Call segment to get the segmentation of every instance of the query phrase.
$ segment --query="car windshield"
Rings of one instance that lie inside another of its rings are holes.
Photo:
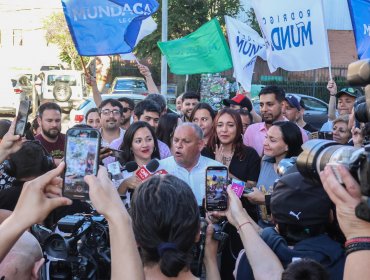
[[[145,82],[141,80],[117,80],[115,86],[114,85],[114,90],[129,90],[138,89],[147,90]]]
[[[72,75],[48,75],[47,81],[47,85],[52,86],[59,82],[68,83],[69,86],[76,86],[77,84],[76,77]]]

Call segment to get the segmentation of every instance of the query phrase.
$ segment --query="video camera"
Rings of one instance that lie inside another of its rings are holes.
[[[302,147],[303,151],[297,158],[297,167],[300,173],[306,178],[311,180],[315,183],[321,184],[319,174],[328,164],[332,166],[334,171],[338,177],[335,167],[338,164],[346,166],[354,178],[359,182],[362,195],[362,202],[356,208],[356,215],[357,217],[370,222],[370,145],[365,139],[364,144],[362,148],[356,148],[351,146],[341,145],[338,142],[316,139],[305,142]],[[361,123],[366,123],[370,122],[370,60],[360,60],[349,65],[347,77],[348,81],[351,86],[365,86],[365,97],[354,107],[356,120]]]
[[[100,215],[82,214],[68,215],[59,220],[53,231],[39,225],[32,226],[32,232],[36,237],[40,243],[46,259],[46,264],[42,271],[42,279],[105,279],[110,279],[110,253],[108,225],[104,217]]]

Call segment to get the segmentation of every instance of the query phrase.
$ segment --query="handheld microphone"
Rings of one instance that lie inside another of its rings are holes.
[[[152,176],[155,172],[159,166],[159,163],[157,159],[153,159],[145,166],[143,166],[138,169],[135,174],[141,181],[143,181]]]
[[[138,165],[135,161],[130,161],[126,163],[123,167],[121,171],[126,171],[130,173],[135,171],[136,169],[137,171]]]

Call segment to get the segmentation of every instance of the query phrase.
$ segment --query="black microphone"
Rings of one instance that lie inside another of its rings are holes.
[[[158,169],[159,165],[159,161],[156,159],[152,159],[146,166],[147,170],[152,173],[153,173]]]
[[[130,173],[131,172],[135,171],[138,167],[138,164],[134,161],[130,161],[126,163],[123,167],[121,171],[125,171],[125,170]]]

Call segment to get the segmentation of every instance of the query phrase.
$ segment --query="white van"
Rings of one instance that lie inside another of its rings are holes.
[[[54,70],[52,71],[48,71],[42,72],[45,74],[42,87],[42,102],[49,101],[55,102],[59,104],[62,109],[69,111],[71,110],[73,106],[79,104],[83,99],[83,98],[88,96],[88,90],[83,71],[67,70]]]
[[[21,94],[15,92],[12,84],[11,78],[6,76],[7,75],[0,75],[0,114],[8,114],[13,115],[15,116],[18,109],[21,98],[26,98]]]

